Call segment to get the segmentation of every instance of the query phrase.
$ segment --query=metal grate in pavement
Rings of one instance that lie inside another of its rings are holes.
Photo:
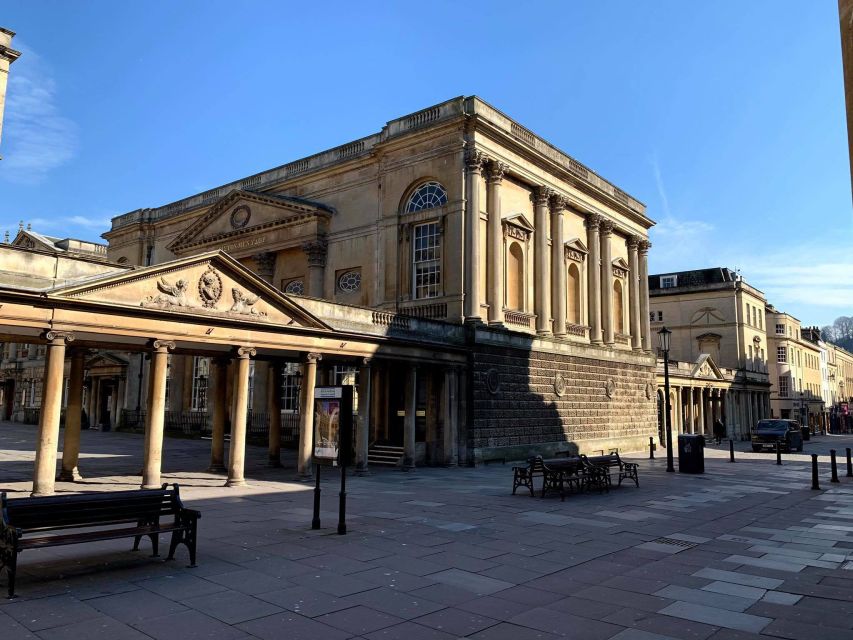
[[[668,545],[679,547],[685,549],[696,547],[698,543],[682,540],[664,537],[649,541],[653,543]]]

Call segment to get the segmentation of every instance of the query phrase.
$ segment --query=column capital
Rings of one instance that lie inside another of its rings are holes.
[[[263,277],[273,277],[276,259],[276,253],[269,251],[257,254],[253,256],[256,261],[257,265],[258,274]]]
[[[43,338],[54,344],[67,344],[74,341],[75,337],[73,333],[53,330],[49,330],[43,333]]]
[[[561,194],[552,191],[552,192],[549,198],[549,205],[552,213],[562,213],[566,209],[568,205],[568,201],[566,197]]]
[[[639,251],[640,255],[647,255],[650,248],[651,248],[652,244],[649,240],[641,240],[639,243]]]
[[[530,198],[536,207],[548,206],[548,201],[555,192],[549,187],[539,185],[533,188]]]
[[[614,227],[613,222],[605,218],[601,220],[599,227],[600,227],[600,232],[602,236],[608,236],[612,234]]]
[[[509,168],[509,165],[503,162],[495,160],[489,160],[486,166],[486,174],[487,182],[495,184],[500,184]]]
[[[480,172],[487,161],[487,156],[480,150],[471,148],[465,151],[464,161],[467,170],[473,172]]]
[[[309,266],[314,266],[325,267],[327,254],[328,243],[326,239],[321,237],[316,240],[307,242],[302,245],[303,250],[307,256]]]
[[[633,235],[629,235],[626,243],[629,250],[633,252],[638,250],[640,244],[642,240],[641,236]]]
[[[363,357],[361,360],[360,364],[360,368],[370,368],[373,362],[373,358],[371,357]]]
[[[587,213],[586,216],[585,224],[588,229],[597,230],[602,222],[602,218],[599,214],[595,213]]]
[[[304,359],[305,363],[315,363],[320,360],[322,360],[322,354],[315,352],[310,352],[305,354]]]
[[[171,350],[174,350],[177,344],[173,341],[157,339],[153,339],[149,341],[149,347],[156,352],[165,353]]]
[[[254,347],[244,346],[240,346],[235,349],[235,354],[238,359],[248,359],[255,356],[257,352]]]

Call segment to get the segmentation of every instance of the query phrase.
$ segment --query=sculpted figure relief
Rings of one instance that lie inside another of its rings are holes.
[[[260,297],[256,295],[247,294],[236,288],[232,288],[232,295],[234,302],[230,310],[233,313],[254,315],[257,316],[262,316],[266,315],[265,312],[260,312],[253,308],[253,305],[257,303]]]
[[[203,273],[199,281],[198,289],[201,300],[204,307],[209,308],[214,307],[219,300],[222,294],[222,282],[220,276],[212,269]]]
[[[188,281],[180,279],[174,284],[170,283],[162,276],[157,283],[157,288],[161,293],[155,296],[147,296],[141,305],[151,305],[187,307],[193,306],[187,298]]]

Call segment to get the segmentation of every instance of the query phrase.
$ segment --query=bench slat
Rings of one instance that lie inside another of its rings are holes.
[[[154,534],[166,533],[178,530],[184,527],[170,525],[162,526],[149,526],[82,532],[74,534],[36,537],[22,539],[19,543],[20,550],[35,548],[58,546],[79,543],[133,537],[138,535],[143,536]]]

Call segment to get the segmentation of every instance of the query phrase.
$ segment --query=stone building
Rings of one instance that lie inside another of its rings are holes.
[[[3,117],[5,109],[5,99],[10,68],[11,64],[21,56],[19,51],[12,49],[12,40],[15,35],[13,31],[0,27],[0,141],[2,141],[2,137]]]
[[[359,465],[368,464],[368,449],[381,447],[390,461],[405,465],[470,463],[574,448],[591,452],[641,449],[655,431],[654,363],[648,318],[647,264],[649,220],[641,203],[477,97],[460,97],[387,123],[379,133],[160,207],[139,209],[114,218],[106,237],[109,265],[121,271],[121,286],[136,295],[136,313],[142,317],[157,312],[179,314],[179,323],[165,334],[149,331],[152,341],[179,345],[163,353],[165,369],[150,373],[161,352],[155,347],[126,348],[127,338],[98,341],[115,360],[93,362],[109,373],[91,390],[102,413],[119,412],[119,419],[155,420],[149,409],[182,415],[201,414],[210,423],[224,405],[233,424],[244,409],[272,421],[287,416],[287,404],[313,384],[354,383],[358,389]],[[224,295],[251,320],[282,336],[295,330],[275,325],[272,315],[253,315],[251,301],[275,295],[285,317],[302,316],[323,339],[318,343],[273,341],[275,348],[260,348],[253,333],[234,334],[232,357],[222,353],[215,326],[206,327],[217,349],[179,337],[211,322],[207,314],[196,316],[184,309],[205,309],[206,271],[211,255],[218,255],[256,294],[224,288]],[[299,445],[304,444],[310,412],[299,412]],[[160,376],[169,380],[152,400],[151,389]]]
[[[720,418],[726,425],[729,438],[746,439],[757,420],[770,416],[771,379],[768,374],[768,349],[765,321],[766,300],[763,293],[743,280],[739,274],[727,268],[711,268],[649,275],[649,317],[653,332],[665,326],[672,331],[670,354],[670,396],[673,433],[712,433],[714,420]],[[657,377],[659,407],[663,407],[664,393],[663,361],[659,359]],[[659,408],[659,426],[663,429],[664,410]]]

